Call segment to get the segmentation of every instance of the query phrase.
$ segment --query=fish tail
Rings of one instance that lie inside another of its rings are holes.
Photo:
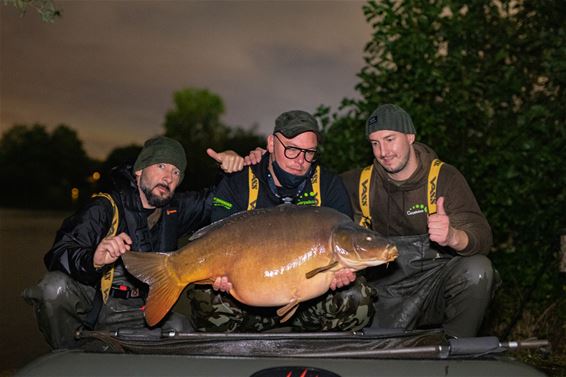
[[[144,312],[146,321],[149,326],[154,326],[162,320],[176,302],[184,287],[175,273],[168,263],[169,258],[172,253],[136,252],[129,252],[121,256],[127,271],[143,282],[149,285],[149,293],[147,298]]]

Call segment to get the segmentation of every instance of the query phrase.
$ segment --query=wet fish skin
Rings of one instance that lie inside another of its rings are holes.
[[[357,270],[390,262],[398,256],[396,246],[371,231],[357,226],[345,215],[330,208],[283,205],[276,207],[239,213],[206,227],[193,236],[194,240],[176,252],[170,253],[151,253],[129,252],[122,257],[127,270],[150,287],[145,309],[146,322],[151,326],[157,324],[167,313],[174,304],[185,286],[191,283],[211,283],[217,276],[227,276],[234,288],[229,293],[244,304],[255,306],[282,306],[278,313],[288,319],[295,311],[299,303],[321,295],[327,291],[336,271],[346,267]],[[309,272],[314,275],[308,279]]]

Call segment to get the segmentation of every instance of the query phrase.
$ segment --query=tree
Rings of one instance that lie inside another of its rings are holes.
[[[142,146],[132,144],[124,147],[119,147],[112,150],[104,162],[100,165],[100,171],[101,177],[100,181],[97,185],[99,191],[108,192],[113,188],[112,173],[113,168],[123,164],[134,165],[136,159],[142,149]]]
[[[165,134],[180,141],[186,149],[188,164],[186,176],[181,188],[198,189],[212,185],[217,178],[218,168],[215,163],[206,153],[206,149],[210,147],[218,151],[232,149],[241,154],[247,153],[261,143],[261,138],[255,134],[255,129],[248,131],[238,127],[229,127],[221,122],[220,118],[224,111],[224,103],[219,96],[205,89],[187,88],[174,93],[173,97],[174,103],[174,108],[168,111],[165,118]]]
[[[563,16],[566,11],[566,3],[558,1],[500,1],[482,0],[473,2],[450,0],[432,2],[423,0],[407,1],[368,1],[362,10],[373,29],[372,37],[365,49],[365,65],[358,76],[360,80],[356,88],[362,99],[344,101],[338,113],[326,114],[327,134],[340,141],[326,146],[325,155],[336,156],[344,160],[332,162],[337,166],[362,166],[366,163],[360,154],[343,152],[370,147],[361,141],[359,135],[364,133],[365,120],[380,103],[397,103],[410,113],[417,129],[417,138],[433,147],[442,159],[457,166],[466,176],[493,228],[495,243],[493,259],[510,288],[501,291],[510,298],[509,305],[502,307],[508,316],[498,318],[507,322],[518,309],[516,298],[537,283],[529,308],[540,315],[557,297],[563,297],[566,286],[557,271],[555,260],[559,230],[565,227],[566,199],[566,174],[562,158],[566,141],[564,94],[566,50]],[[564,305],[563,298],[556,310]]]
[[[5,183],[0,186],[0,205],[12,207],[29,208],[54,208],[69,207],[74,204],[71,195],[71,191],[74,187],[84,194],[78,198],[85,198],[89,196],[89,183],[87,179],[90,173],[92,162],[87,156],[75,131],[64,125],[57,126],[50,135],[47,131],[46,127],[40,124],[28,125],[16,125],[5,132],[0,139],[0,173],[5,179]]]
[[[56,18],[61,16],[61,11],[56,8],[51,0],[3,0],[4,4],[11,4],[19,10],[22,16],[26,13],[29,8],[34,8],[45,22],[54,22]]]

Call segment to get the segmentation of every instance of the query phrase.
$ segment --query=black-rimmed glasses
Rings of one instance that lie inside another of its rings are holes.
[[[286,146],[274,133],[274,135],[284,148],[284,155],[289,159],[295,159],[302,153],[304,154],[304,158],[307,162],[311,163],[316,160],[317,156],[317,150],[307,149],[291,146]]]

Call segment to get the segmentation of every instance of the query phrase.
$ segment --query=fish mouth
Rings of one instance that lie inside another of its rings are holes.
[[[392,244],[388,244],[385,251],[387,256],[387,262],[389,262],[395,260],[399,255],[398,249],[397,249],[396,245]]]
[[[371,267],[389,263],[397,258],[398,254],[397,247],[393,244],[387,244],[382,254],[378,257],[366,258],[362,258],[362,255],[368,252],[359,246],[355,246],[354,251],[356,258],[350,259],[348,262],[349,267],[356,269],[362,269],[367,267]]]

